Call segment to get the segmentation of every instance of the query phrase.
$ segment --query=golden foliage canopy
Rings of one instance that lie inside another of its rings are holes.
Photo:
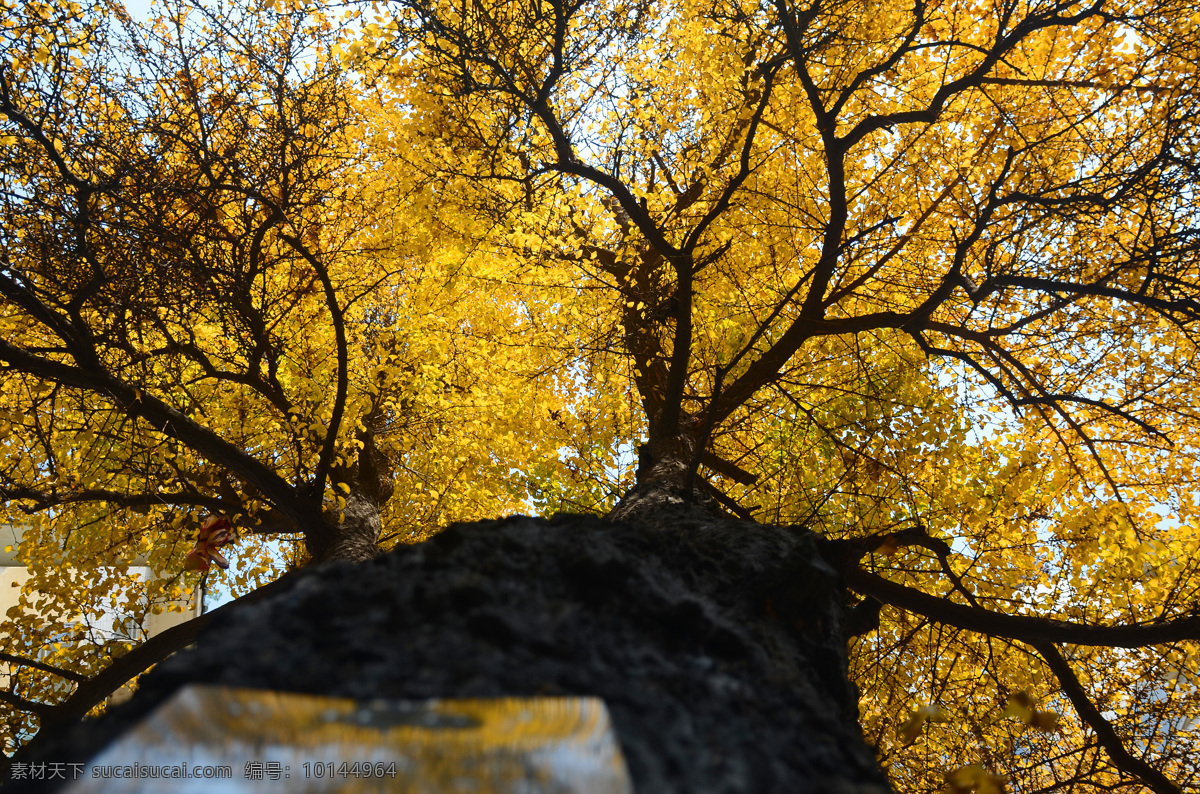
[[[9,520],[29,523],[35,596],[99,605],[113,586],[68,584],[64,561],[103,561],[116,578],[140,553],[176,571],[199,508],[235,512],[276,532],[277,516],[319,548],[328,529],[300,526],[315,505],[335,506],[367,432],[392,463],[395,496],[382,507],[385,538],[416,537],[439,521],[534,506],[606,511],[625,486],[619,452],[642,440],[636,484],[712,501],[742,518],[816,528],[846,551],[850,589],[888,606],[852,649],[863,727],[900,791],[1047,791],[1078,786],[1175,792],[1199,786],[1200,673],[1196,330],[1200,314],[1200,231],[1196,226],[1200,17],[1179,0],[860,2],[402,0],[353,8],[344,20],[279,0],[228,12],[179,8],[152,28],[108,28],[84,10],[49,24],[5,27],[3,327],[4,487]],[[11,649],[31,655],[52,640],[44,618],[14,617]],[[236,572],[245,587],[278,567],[248,545]],[[14,21],[49,11],[3,6]],[[66,644],[48,659],[85,658]],[[77,372],[101,372],[113,382],[80,381]]]
[[[584,510],[599,510],[614,487],[616,438],[629,436],[627,408],[585,390],[558,343],[569,327],[550,310],[562,296],[496,277],[495,251],[480,249],[468,226],[447,222],[433,191],[394,174],[388,118],[333,55],[345,29],[312,9],[263,6],[217,9],[179,4],[148,24],[135,23],[114,6],[6,5],[0,90],[3,144],[0,154],[0,319],[3,371],[0,375],[0,522],[24,531],[17,553],[30,575],[5,623],[3,652],[10,663],[3,738],[11,748],[71,692],[62,670],[90,676],[143,639],[154,614],[176,609],[202,584],[241,594],[308,560],[343,556],[349,502],[364,490],[378,511],[369,547],[418,540],[451,521],[524,511],[553,483]],[[242,538],[223,552],[235,562],[228,572],[186,573],[184,559],[206,514],[228,514]]]
[[[855,668],[865,729],[900,790],[994,790],[1002,778],[1022,792],[1086,785],[1175,792],[1200,780],[1191,753],[1198,737],[1197,560],[1195,328],[1200,315],[1200,264],[1195,216],[1200,20],[1189,6],[1172,2],[632,2],[408,2],[386,4],[348,57],[388,74],[408,116],[405,161],[469,215],[487,217],[513,242],[514,266],[595,297],[581,306],[577,333],[603,354],[590,359],[596,382],[632,380],[648,425],[638,482],[704,493],[743,518],[816,527],[854,552],[853,590],[905,609],[884,608],[879,629],[856,640]],[[1119,641],[995,617],[1035,616],[1088,626],[1174,626],[1170,643],[1132,634]]]

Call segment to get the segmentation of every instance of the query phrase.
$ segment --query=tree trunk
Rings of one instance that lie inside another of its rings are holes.
[[[331,542],[313,555],[315,562],[327,562],[335,560],[344,560],[352,562],[365,562],[381,552],[378,543],[382,529],[379,504],[357,488],[353,488],[345,497],[344,509],[326,511],[327,520],[333,528]]]
[[[563,514],[548,520],[521,517],[453,526],[423,544],[400,547],[368,564],[331,564],[300,572],[281,592],[215,622],[193,649],[154,668],[130,703],[38,750],[41,759],[73,762],[87,757],[124,726],[140,718],[185,682],[204,682],[362,698],[596,695],[606,700],[637,792],[885,792],[890,790],[856,723],[856,694],[848,678],[843,590],[826,543],[808,530],[717,518],[667,479],[640,483],[614,511],[615,521]]]
[[[379,541],[382,532],[381,508],[393,496],[394,488],[390,463],[376,445],[373,432],[366,430],[358,434],[358,439],[363,445],[353,466],[334,469],[333,478],[335,495],[344,493],[344,505],[331,504],[324,512],[326,523],[331,529],[329,539],[322,543],[309,542],[309,551],[314,561],[319,563],[340,560],[364,562],[380,554]]]

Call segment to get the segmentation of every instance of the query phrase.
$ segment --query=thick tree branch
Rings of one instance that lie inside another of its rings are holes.
[[[1048,642],[1096,646],[1136,648],[1185,640],[1200,640],[1200,616],[1180,618],[1154,624],[1119,626],[1095,626],[1021,615],[1008,615],[958,603],[889,581],[851,564],[845,571],[846,584],[860,594],[873,596],[884,603],[922,615],[934,621],[966,630],[1035,644]]]
[[[0,338],[0,359],[12,368],[61,385],[85,390],[112,399],[127,415],[144,420],[157,430],[179,441],[217,465],[222,466],[256,488],[264,498],[289,517],[301,531],[320,547],[326,542],[330,532],[317,507],[266,465],[162,401],[104,372],[92,372],[35,355]]]
[[[853,317],[815,320],[802,317],[796,319],[773,345],[750,364],[744,372],[726,389],[713,407],[717,423],[726,418],[761,388],[774,381],[790,359],[808,339],[816,337],[855,333],[886,328],[902,328],[910,321],[910,315],[889,311],[884,311]]]
[[[221,619],[245,605],[264,599],[289,587],[294,579],[294,575],[287,575],[257,589],[238,599],[197,617],[172,627],[149,639],[115,660],[106,668],[81,683],[65,701],[54,706],[42,707],[41,717],[42,725],[37,735],[20,749],[13,759],[19,761],[24,755],[34,753],[41,744],[49,740],[57,727],[79,720],[127,682],[195,641],[200,633],[216,620]]]
[[[85,681],[87,677],[77,672],[57,667],[29,658],[0,651],[0,661],[40,670],[72,681],[79,682]]]
[[[711,451],[706,450],[700,453],[700,463],[713,471],[738,483],[749,486],[753,485],[759,480],[757,476],[746,471],[735,464],[720,457]]]
[[[703,493],[714,499],[734,516],[745,521],[754,521],[753,516],[750,510],[739,505],[736,501],[701,477],[697,479],[696,483]]]
[[[1200,319],[1200,304],[1190,299],[1166,300],[1130,290],[1112,287],[1102,283],[1077,283],[1042,277],[1013,275],[990,278],[979,287],[984,296],[1004,287],[1012,287],[1051,294],[1063,293],[1082,296],[1105,297],[1152,309],[1167,318],[1178,312],[1191,320]]]
[[[1042,657],[1056,677],[1083,722],[1093,730],[1115,766],[1122,771],[1141,780],[1157,794],[1182,794],[1182,789],[1145,761],[1132,755],[1112,726],[1103,716],[1091,699],[1080,681],[1053,642],[1030,643]]]
[[[148,507],[162,505],[177,505],[191,507],[203,507],[214,513],[234,513],[242,506],[218,497],[209,497],[196,493],[179,492],[125,493],[103,489],[85,489],[68,491],[61,493],[28,487],[0,485],[0,497],[6,501],[15,500],[30,501],[34,503],[32,510],[45,510],[67,504],[101,502],[119,507]]]
[[[54,707],[49,705],[33,701],[23,698],[8,690],[0,690],[0,701],[14,707],[19,710],[32,713],[43,719],[49,714]]]

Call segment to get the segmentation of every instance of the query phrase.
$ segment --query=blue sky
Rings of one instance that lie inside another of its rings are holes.
[[[149,17],[151,8],[151,0],[123,0],[123,4],[130,15],[137,19],[146,19]]]

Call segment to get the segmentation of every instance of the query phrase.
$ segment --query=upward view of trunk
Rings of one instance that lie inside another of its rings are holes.
[[[1189,2],[863,2],[669,3],[380,0],[370,26],[321,3],[170,1],[141,21],[109,2],[3,4],[0,61],[0,525],[28,526],[12,555],[28,572],[1,633],[0,742],[30,761],[78,761],[190,681],[366,698],[597,695],[607,702],[640,792],[875,792],[889,788],[864,731],[896,780],[915,792],[990,788],[1200,791],[1192,719],[1200,710],[1200,513],[1199,352],[1200,24]],[[154,613],[200,587],[268,577],[260,544],[202,581],[227,522],[237,530],[304,546],[284,578],[141,643]],[[131,703],[65,734],[116,689],[154,665]],[[444,524],[533,504],[547,514],[570,504],[594,514]],[[853,657],[862,699],[849,679],[848,640],[874,626]],[[632,488],[620,452],[642,440]],[[411,530],[428,542],[381,551]]]
[[[854,792],[882,794],[890,789],[857,725],[857,694],[847,675],[845,598],[834,556],[821,538],[803,528],[770,526],[724,518],[702,499],[688,498],[676,477],[643,478],[607,519],[562,514],[549,520],[520,517],[452,526],[425,543],[395,549],[368,565],[332,564],[303,570],[269,597],[229,615],[202,635],[193,651],[171,658],[144,677],[134,699],[101,719],[38,745],[20,759],[86,759],[120,730],[141,718],[185,683],[204,682],[363,698],[596,695],[607,703],[637,792]]]

